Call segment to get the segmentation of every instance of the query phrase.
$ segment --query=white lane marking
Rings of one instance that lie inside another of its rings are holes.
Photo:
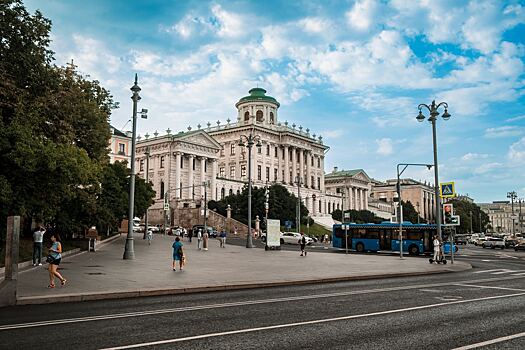
[[[466,350],[473,349],[485,346],[502,342],[518,338],[523,337],[525,336],[525,332],[521,332],[523,333],[519,333],[512,335],[506,336],[478,343],[468,345],[460,347],[451,350]]]
[[[522,273],[513,273],[512,276],[521,276],[525,275],[525,272],[520,272]]]
[[[262,299],[225,303],[190,306],[177,308],[161,309],[114,314],[80,317],[76,318],[60,319],[14,324],[0,325],[0,331],[6,330],[47,326],[52,326],[60,324],[81,323],[94,321],[145,316],[173,313],[221,308],[260,304],[264,304],[313,299],[318,299],[334,297],[357,295],[398,291],[426,288],[433,288],[447,286],[448,288],[452,282],[415,285],[353,291],[299,296],[268,299]],[[524,276],[517,276],[515,277],[507,276],[505,277],[458,281],[454,283],[484,283],[520,279],[524,278]]]
[[[447,302],[420,306],[376,312],[371,313],[345,316],[332,318],[307,321],[252,328],[241,329],[237,330],[223,332],[211,333],[181,338],[176,338],[157,341],[133,344],[115,347],[100,349],[101,350],[118,350],[160,345],[176,343],[187,341],[238,334],[277,329],[287,328],[314,324],[318,324],[355,319],[384,315],[400,313],[410,311],[421,310],[451,305],[498,299],[525,296],[525,293],[518,293],[500,296],[496,296],[472,299]]]
[[[469,287],[473,287],[483,289],[496,289],[500,290],[519,291],[525,291],[525,289],[520,289],[503,287],[489,286],[483,286],[470,284],[466,284],[460,283],[462,284],[457,283],[459,284],[453,284],[456,286]]]
[[[502,271],[498,272],[494,272],[490,274],[495,275],[510,273],[515,272],[519,272],[522,270],[514,270],[506,269],[502,269]]]
[[[463,297],[459,296],[444,296],[440,297],[436,297],[434,298],[443,301],[453,301],[463,299]]]
[[[485,270],[472,272],[475,274],[486,273],[498,271],[501,271],[501,269],[493,269],[489,270]]]
[[[480,261],[486,262],[490,262],[493,260],[482,260]]]

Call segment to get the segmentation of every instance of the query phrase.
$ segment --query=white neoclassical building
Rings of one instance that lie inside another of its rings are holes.
[[[237,116],[235,121],[228,119],[223,124],[220,120],[213,126],[209,123],[204,128],[199,124],[195,130],[188,126],[188,131],[174,134],[168,129],[166,134],[161,136],[156,132],[152,135],[145,135],[137,141],[136,164],[137,174],[146,179],[147,152],[149,148],[149,169],[148,178],[152,183],[157,194],[155,203],[149,210],[150,222],[155,223],[162,223],[164,198],[166,195],[173,211],[179,208],[192,208],[201,206],[204,199],[204,182],[209,180],[210,186],[207,191],[208,199],[219,200],[228,195],[239,192],[248,182],[248,149],[239,145],[242,135],[247,136],[251,134],[259,136],[261,147],[253,146],[251,161],[251,174],[253,186],[260,187],[277,183],[281,184],[297,196],[298,189],[303,202],[312,216],[320,219],[328,217],[329,210],[328,205],[331,198],[338,195],[325,194],[324,158],[329,147],[324,144],[322,138],[303,126],[279,121],[278,109],[280,105],[276,99],[267,95],[263,88],[254,88],[249,91],[249,95],[242,98],[236,103]]]
[[[368,210],[368,203],[371,187],[371,180],[370,178],[363,169],[345,170],[339,171],[337,167],[334,167],[333,171],[325,176],[325,180],[326,192],[330,194],[335,194],[342,197],[342,201],[335,198],[328,203],[328,212],[339,209],[341,204],[345,210],[349,209],[358,210]]]

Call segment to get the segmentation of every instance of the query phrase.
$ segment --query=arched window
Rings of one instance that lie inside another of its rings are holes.
[[[230,196],[233,195],[233,189],[231,189],[230,188],[229,193]]]
[[[222,188],[221,191],[221,199],[224,199],[225,195],[225,188]]]
[[[270,124],[274,124],[275,122],[274,116],[273,112],[270,112]]]
[[[259,109],[256,113],[256,121],[259,122],[263,122],[263,112],[260,110]]]
[[[237,190],[237,195],[241,194],[240,193],[240,190]]]
[[[244,121],[249,121],[249,116],[250,118],[249,113],[247,110],[244,115]]]
[[[160,183],[160,199],[164,199],[164,183],[162,180]]]

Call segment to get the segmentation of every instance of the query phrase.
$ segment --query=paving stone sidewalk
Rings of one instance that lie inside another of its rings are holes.
[[[321,281],[330,281],[460,271],[472,268],[468,263],[457,262],[453,265],[432,265],[425,259],[408,257],[402,260],[398,257],[370,254],[352,254],[311,252],[305,257],[299,257],[299,249],[295,251],[265,251],[261,249],[249,249],[233,245],[220,248],[217,240],[211,239],[209,251],[197,250],[196,240],[191,243],[183,242],[188,261],[185,271],[172,271],[172,244],[175,237],[159,235],[155,235],[151,245],[142,239],[142,234],[136,234],[134,242],[136,260],[122,260],[125,240],[124,235],[95,252],[88,252],[63,259],[59,270],[69,282],[62,288],[58,282],[56,289],[47,289],[49,273],[40,266],[20,273],[18,285],[18,304],[33,304],[169,294],[291,284]]]

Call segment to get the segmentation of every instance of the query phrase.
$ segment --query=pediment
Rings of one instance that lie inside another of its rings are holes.
[[[184,135],[180,137],[177,141],[210,148],[220,150],[221,148],[220,144],[213,138],[204,131],[199,131],[188,135]]]
[[[369,176],[363,171],[361,171],[354,176],[355,179],[367,182],[371,182],[371,180]]]

